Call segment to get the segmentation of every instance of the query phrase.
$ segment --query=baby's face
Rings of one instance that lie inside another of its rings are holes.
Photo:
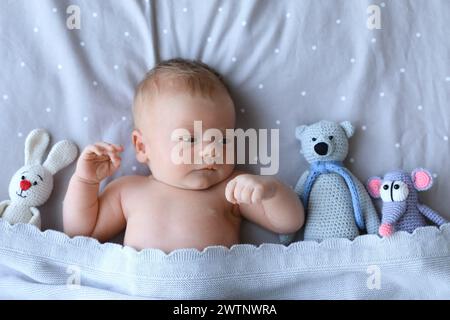
[[[210,139],[202,142],[202,136],[194,136],[194,121],[201,121],[203,134],[207,129],[214,128],[223,132],[224,138],[226,138],[225,129],[235,129],[235,114],[233,102],[225,90],[216,90],[211,98],[197,94],[192,95],[188,92],[170,90],[168,93],[161,92],[156,96],[152,98],[151,105],[140,115],[144,117],[140,132],[145,151],[145,156],[140,158],[138,151],[138,160],[148,163],[154,178],[167,184],[181,188],[197,190],[208,188],[226,179],[233,172],[234,164],[226,164],[226,146],[227,138],[211,143]],[[189,154],[193,162],[177,164],[173,156],[177,147],[183,147],[183,151]],[[217,163],[217,153],[222,153],[223,164]],[[187,129],[183,132],[178,133],[180,128]],[[198,163],[194,163],[195,155]]]

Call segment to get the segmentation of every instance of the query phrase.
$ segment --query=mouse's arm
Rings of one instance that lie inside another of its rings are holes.
[[[437,212],[433,210],[429,207],[425,205],[419,203],[417,206],[418,210],[427,218],[437,225],[438,226],[440,226],[448,222],[445,218],[441,217]]]
[[[300,199],[301,199],[304,190],[304,186],[309,174],[309,172],[307,169],[302,175],[298,181],[294,189],[295,193],[296,192]],[[303,205],[305,205],[304,203]]]

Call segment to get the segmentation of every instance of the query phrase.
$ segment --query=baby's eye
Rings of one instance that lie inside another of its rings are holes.
[[[179,141],[185,142],[188,143],[195,143],[197,141],[195,137],[191,136],[182,136],[184,137],[179,137]]]
[[[312,138],[313,143],[314,142],[317,141],[317,138]]]
[[[219,142],[225,145],[226,144],[230,143],[231,141],[231,139],[227,137],[225,137]]]

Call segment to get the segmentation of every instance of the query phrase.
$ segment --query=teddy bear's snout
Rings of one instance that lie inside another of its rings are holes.
[[[315,151],[318,155],[323,156],[327,155],[329,149],[329,145],[328,144],[324,142],[320,142],[315,145],[314,148]]]
[[[22,191],[24,191],[28,190],[31,186],[31,182],[28,180],[21,180],[20,183],[20,187]]]

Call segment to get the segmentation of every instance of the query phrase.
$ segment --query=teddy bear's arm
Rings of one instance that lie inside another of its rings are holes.
[[[417,206],[418,210],[427,218],[437,225],[438,226],[440,226],[448,222],[445,218],[442,217],[436,212],[427,206],[419,203]]]
[[[302,195],[304,187],[304,185],[309,174],[309,172],[307,169],[302,175],[299,179],[294,189],[295,192],[298,196],[303,205],[304,206],[305,206],[302,201]],[[279,237],[280,241],[282,244],[287,245],[294,241],[297,234],[298,233],[292,233],[290,234],[280,234]]]
[[[300,200],[301,200],[304,189],[304,186],[309,174],[309,172],[310,171],[306,170],[299,179],[294,189],[294,190],[300,198]],[[304,204],[303,204],[304,206],[306,205]]]
[[[368,234],[377,234],[380,226],[380,220],[378,216],[377,212],[369,195],[362,183],[352,174],[352,177],[355,182],[357,186],[362,211],[366,228]]]

